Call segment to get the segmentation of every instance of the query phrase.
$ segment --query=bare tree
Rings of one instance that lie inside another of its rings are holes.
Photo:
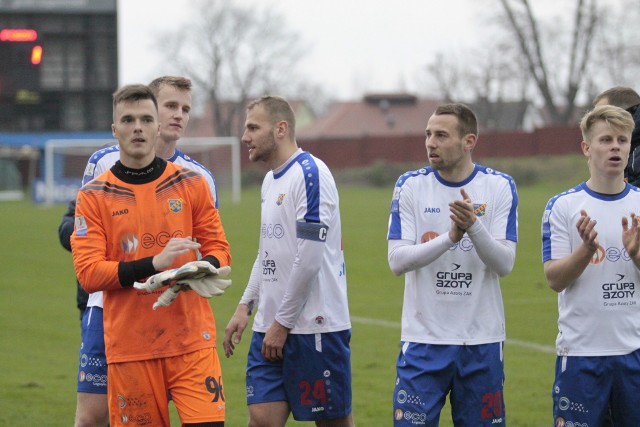
[[[576,0],[570,31],[570,45],[565,50],[566,56],[565,71],[559,75],[564,75],[566,80],[556,85],[551,77],[558,72],[557,66],[562,63],[563,58],[549,58],[545,53],[545,45],[539,22],[532,10],[528,0],[500,0],[506,19],[507,29],[515,38],[520,54],[527,64],[528,71],[551,119],[556,124],[565,124],[573,121],[576,105],[576,98],[586,81],[585,74],[592,51],[592,44],[596,31],[598,20],[597,0]]]
[[[442,78],[456,78],[456,87],[466,88],[467,96],[471,95],[478,99],[485,99],[490,103],[504,100],[533,102],[542,108],[548,120],[555,124],[575,123],[577,105],[586,101],[594,90],[595,81],[617,81],[611,69],[608,76],[603,76],[601,62],[606,58],[604,41],[609,41],[608,55],[615,55],[617,65],[625,59],[627,63],[633,58],[627,44],[628,35],[622,43],[620,37],[612,33],[620,32],[620,27],[602,32],[607,14],[598,8],[598,0],[575,0],[573,4],[562,2],[562,6],[569,7],[561,17],[554,19],[540,17],[533,11],[531,0],[498,0],[501,12],[500,16],[492,16],[487,29],[497,31],[491,34],[491,40],[482,44],[470,57],[474,61],[465,61],[465,67],[441,61],[430,65],[433,78],[445,88]],[[607,3],[607,13],[620,7],[619,1]],[[612,66],[620,74],[620,66]],[[629,23],[629,29],[633,29],[633,24]],[[638,0],[626,0],[632,3]]]
[[[640,20],[640,11],[637,0],[623,0],[620,9],[604,15],[598,36],[598,55],[600,59],[599,66],[603,68],[605,73],[599,73],[599,77],[609,81],[611,85],[622,85],[633,86],[638,84],[640,73],[640,40],[636,29]]]
[[[301,37],[288,29],[283,17],[270,9],[244,8],[228,0],[198,0],[194,2],[192,18],[181,28],[164,34],[160,39],[160,45],[168,62],[172,63],[183,74],[190,77],[198,88],[206,94],[211,111],[215,132],[217,136],[236,135],[241,131],[242,123],[237,123],[249,99],[269,92],[287,94],[287,87],[293,87],[297,81],[296,66],[302,55]]]

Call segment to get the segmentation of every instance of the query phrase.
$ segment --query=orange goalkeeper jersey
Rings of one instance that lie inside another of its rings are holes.
[[[159,254],[172,237],[194,237],[201,245],[200,251],[203,258],[212,254],[222,265],[230,265],[231,260],[228,242],[208,186],[204,178],[196,172],[157,159],[154,163],[158,169],[155,179],[139,182],[114,173],[116,166],[82,187],[77,196],[75,229],[71,239],[74,265],[79,281],[88,292],[104,290],[104,325],[107,363],[135,361],[179,355],[205,348],[215,347],[216,331],[214,316],[208,300],[191,291],[181,292],[171,305],[153,310],[152,306],[166,286],[150,294],[120,283],[118,274],[119,262],[138,260]],[[197,254],[193,251],[177,258],[171,269],[197,259]]]

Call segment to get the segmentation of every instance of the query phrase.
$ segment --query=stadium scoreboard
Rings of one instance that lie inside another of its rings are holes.
[[[111,95],[118,86],[117,23],[117,0],[0,0],[0,112],[0,132],[69,131],[89,131],[109,129],[111,121]]]

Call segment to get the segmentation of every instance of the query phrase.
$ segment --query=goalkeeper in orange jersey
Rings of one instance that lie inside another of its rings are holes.
[[[231,260],[228,242],[207,183],[202,175],[165,161],[155,155],[155,144],[159,129],[157,102],[151,90],[145,85],[128,85],[114,93],[112,130],[120,147],[120,160],[109,170],[83,186],[78,194],[72,243],[74,265],[79,281],[88,292],[104,291],[104,326],[107,361],[109,365],[108,399],[111,425],[169,425],[168,396],[174,401],[183,425],[224,426],[225,408],[222,377],[216,347],[216,328],[213,313],[206,297],[221,294],[230,282],[226,278]],[[167,295],[166,284],[183,291],[169,305],[153,310],[160,295]]]

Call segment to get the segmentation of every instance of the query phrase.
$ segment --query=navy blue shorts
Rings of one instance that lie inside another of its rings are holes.
[[[302,421],[328,420],[345,417],[351,413],[352,405],[350,350],[350,329],[345,331],[317,334],[289,334],[283,349],[284,360],[277,362],[268,361],[261,354],[262,344],[265,334],[254,332],[249,350],[246,379],[247,405],[262,403],[284,401],[288,402],[295,420]]]
[[[83,315],[82,322],[82,343],[80,347],[77,392],[107,394],[107,365],[105,351],[103,320],[103,309],[100,307],[87,307]]]
[[[640,383],[640,349],[634,352],[626,355],[585,357],[579,356],[558,356],[556,362],[556,372],[552,395],[553,399],[553,413],[555,425],[595,426],[601,425],[609,407],[614,426],[629,427],[640,427],[640,401],[639,397]]]
[[[505,426],[505,410],[503,394],[504,386],[504,371],[502,343],[496,343],[466,346],[460,345],[438,345],[404,342],[397,361],[397,376],[394,393],[393,414],[395,427],[438,426],[441,412],[448,394],[450,399],[453,422],[457,426]]]

